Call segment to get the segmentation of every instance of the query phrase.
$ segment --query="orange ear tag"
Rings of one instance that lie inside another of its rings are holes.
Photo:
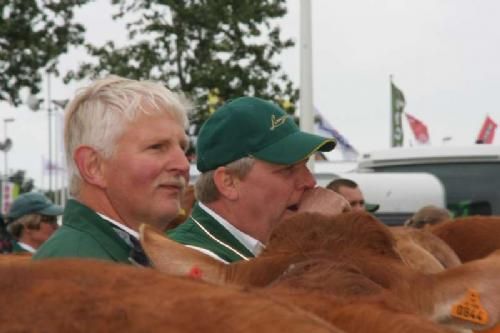
[[[451,313],[452,316],[463,320],[478,324],[487,324],[489,319],[487,311],[483,308],[480,302],[480,298],[478,292],[472,289],[468,289],[466,297],[460,302],[452,306]]]

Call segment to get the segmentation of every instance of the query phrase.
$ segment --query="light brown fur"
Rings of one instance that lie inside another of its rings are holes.
[[[400,255],[404,262],[411,267],[423,273],[436,273],[447,268],[456,267],[462,263],[454,251],[442,240],[427,230],[404,227],[391,227],[391,231],[396,240],[396,250]]]
[[[342,332],[316,316],[293,305],[274,300],[240,288],[219,287],[191,279],[171,277],[150,269],[144,269],[100,261],[84,260],[50,260],[37,262],[17,261],[4,261],[0,259],[0,291],[2,298],[0,317],[3,332],[49,332],[53,333],[82,332],[223,332]]]
[[[455,252],[462,261],[466,262],[477,259],[483,258],[496,250],[500,249],[500,216],[472,216],[470,217],[458,218],[452,221],[441,223],[432,228],[432,232],[447,243]]]
[[[348,300],[353,298],[362,303],[366,297],[382,297],[389,305],[393,302],[406,309],[410,315],[418,315],[461,328],[487,328],[497,321],[500,307],[495,300],[500,299],[500,281],[491,281],[491,277],[500,274],[497,258],[493,258],[470,265],[463,265],[435,275],[428,275],[417,272],[404,265],[394,249],[394,239],[389,229],[369,214],[357,213],[348,213],[333,219],[315,214],[302,214],[283,223],[271,237],[271,241],[262,256],[248,262],[242,262],[228,266],[218,263],[219,267],[211,273],[218,272],[223,276],[215,280],[254,286],[255,276],[259,277],[259,285],[266,285],[263,281],[269,281],[271,288],[285,288],[289,290],[299,290],[320,292],[331,297],[341,297]],[[475,325],[450,317],[451,305],[461,300],[469,288],[475,288],[484,296],[484,306],[490,313],[491,321],[486,325]],[[176,255],[181,256],[182,248],[179,244],[174,244],[181,248]],[[157,266],[169,266],[168,260]],[[184,251],[196,251],[183,247]],[[165,249],[163,253],[171,253]]]

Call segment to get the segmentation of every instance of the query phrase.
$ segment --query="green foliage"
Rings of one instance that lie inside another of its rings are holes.
[[[136,79],[148,79],[164,82],[170,89],[183,91],[195,104],[195,110],[191,116],[191,121],[195,124],[194,133],[198,127],[215,108],[228,99],[243,95],[250,95],[274,100],[279,103],[292,114],[295,112],[295,103],[298,98],[298,92],[286,75],[282,71],[275,57],[284,49],[293,46],[292,40],[281,40],[280,30],[275,21],[286,14],[285,0],[112,0],[113,4],[120,8],[114,19],[126,21],[130,42],[124,47],[119,48],[111,40],[103,46],[86,45],[88,52],[97,59],[99,63],[91,62],[83,64],[78,71],[68,73],[66,80],[101,77],[109,73]]]
[[[0,1],[0,100],[5,100],[17,105],[21,103],[19,92],[22,87],[30,88],[31,93],[36,94],[40,89],[42,71],[47,71],[57,75],[57,59],[60,55],[65,53],[70,45],[77,45],[83,43],[83,33],[84,29],[82,25],[73,23],[73,11],[76,6],[84,4],[90,0],[43,1],[31,0],[11,0],[7,1]]]

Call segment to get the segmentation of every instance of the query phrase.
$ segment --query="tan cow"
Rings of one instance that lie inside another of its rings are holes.
[[[397,301],[413,315],[417,314],[437,322],[460,328],[473,329],[486,329],[497,323],[500,316],[500,252],[482,260],[459,266],[434,275],[421,274],[404,265],[394,249],[395,241],[389,229],[368,213],[348,213],[333,219],[314,214],[301,214],[281,224],[276,230],[262,256],[251,261],[226,266],[177,244],[173,244],[161,236],[147,233],[148,228],[143,228],[144,248],[158,269],[169,273],[188,274],[195,266],[205,279],[216,282],[265,286],[271,284],[275,287],[285,286],[289,289],[313,290],[326,294],[345,297],[380,297],[390,305]],[[462,314],[464,308],[475,316],[481,318],[473,318]],[[469,309],[470,304],[478,305],[477,312]],[[351,278],[345,278],[347,272]],[[168,258],[172,254],[175,258]]]
[[[190,332],[194,333],[207,332],[302,332],[343,332],[318,317],[295,306],[269,297],[263,297],[259,293],[238,288],[216,286],[192,279],[171,277],[153,270],[134,267],[101,261],[85,260],[51,260],[35,262],[0,258],[0,292],[2,296],[0,319],[2,332],[48,332],[52,333],[83,332]]]

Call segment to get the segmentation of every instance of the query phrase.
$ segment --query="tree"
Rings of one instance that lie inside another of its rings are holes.
[[[292,40],[281,40],[280,29],[272,22],[286,14],[285,0],[113,0],[113,4],[119,6],[119,12],[114,18],[124,20],[129,19],[129,13],[133,13],[136,19],[128,22],[127,27],[130,43],[123,47],[118,47],[112,40],[99,48],[90,44],[86,46],[90,54],[98,59],[98,63],[85,63],[78,71],[68,73],[65,81],[101,76],[111,73],[135,79],[149,79],[164,82],[170,89],[183,91],[195,103],[196,109],[191,116],[195,134],[198,127],[214,109],[228,99],[243,95],[251,95],[277,101],[292,115],[295,110],[294,105],[298,97],[298,92],[286,75],[281,72],[280,64],[276,60],[276,55],[293,44]]]
[[[15,105],[21,104],[19,92],[21,88],[26,87],[34,94],[39,93],[43,70],[58,75],[57,66],[57,60],[60,55],[65,53],[70,45],[77,45],[83,43],[83,35],[84,29],[82,25],[73,22],[73,11],[76,6],[84,4],[90,0],[45,1],[29,0],[12,0],[8,1],[0,1],[0,100],[5,100]]]

